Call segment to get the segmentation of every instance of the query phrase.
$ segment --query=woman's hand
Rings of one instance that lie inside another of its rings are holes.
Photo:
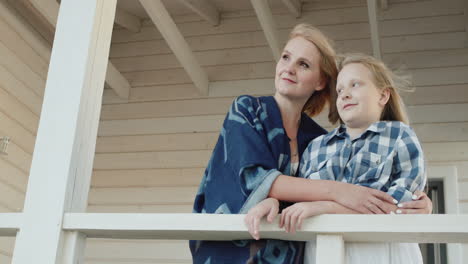
[[[334,201],[344,206],[363,214],[388,214],[395,211],[397,209],[396,205],[397,201],[390,195],[384,192],[370,188],[356,185],[348,184],[342,184],[337,186],[334,196]]]
[[[245,218],[244,217],[244,222],[247,227],[249,232],[255,240],[260,240],[259,229],[260,221],[263,217],[267,216],[267,221],[271,223],[278,214],[279,208],[279,201],[274,198],[267,198],[249,210]]]
[[[301,229],[304,218],[305,219],[313,216],[322,214],[326,212],[325,208],[327,201],[319,201],[317,202],[302,202],[296,203],[290,206],[283,210],[281,215],[280,222],[280,228],[285,227],[286,232],[290,232],[295,233],[296,229],[299,230]]]
[[[420,191],[416,191],[413,196],[413,201],[400,203],[398,206],[399,207],[396,211],[397,214],[431,214],[432,212],[432,202],[426,193]]]

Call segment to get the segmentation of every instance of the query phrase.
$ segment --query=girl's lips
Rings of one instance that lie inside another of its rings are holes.
[[[344,105],[343,109],[347,109],[347,108],[357,105],[355,104],[347,104],[345,105]]]
[[[282,80],[289,81],[287,82],[294,83],[295,85],[296,82],[290,79],[286,78],[282,78]]]

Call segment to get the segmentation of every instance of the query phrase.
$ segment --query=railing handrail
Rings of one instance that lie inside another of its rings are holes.
[[[345,241],[383,241],[416,242],[463,243],[468,243],[468,215],[321,215],[305,220],[302,230],[294,234],[288,233],[278,227],[278,221],[271,224],[265,222],[261,222],[260,233],[263,238],[306,241],[312,239],[318,234],[337,234],[342,235]],[[194,214],[163,214],[151,213],[147,214],[77,213],[66,213],[63,228],[69,231],[80,231],[89,237],[100,238],[155,239],[179,239],[218,240],[234,240],[251,238],[244,224],[244,215]]]
[[[468,243],[468,215],[463,214],[459,215],[321,215],[305,220],[302,230],[294,234],[286,232],[278,227],[277,221],[271,224],[265,222],[261,222],[260,233],[263,238],[304,241],[313,239],[317,234],[328,235],[342,235],[345,241],[384,241],[409,242]],[[63,229],[69,231],[77,231],[84,234],[90,238],[148,239],[170,239],[227,240],[251,239],[243,222],[244,215],[194,214],[138,213],[66,213],[63,224]],[[21,227],[23,213],[0,213],[0,236],[14,236]]]

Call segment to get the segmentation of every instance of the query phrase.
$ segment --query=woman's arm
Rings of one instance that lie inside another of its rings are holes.
[[[292,202],[311,201],[333,201],[344,206],[360,213],[365,213],[369,214],[376,213],[389,213],[394,210],[395,201],[392,196],[381,191],[369,188],[346,183],[324,180],[314,180],[294,177],[283,175],[279,175],[273,183],[268,196],[280,200]]]

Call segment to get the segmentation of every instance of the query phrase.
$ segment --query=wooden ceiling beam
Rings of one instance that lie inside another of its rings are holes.
[[[251,2],[257,15],[259,21],[262,28],[275,60],[278,61],[280,57],[281,51],[280,43],[277,31],[272,12],[267,0],[251,0]]]
[[[219,24],[220,20],[220,12],[219,12],[214,4],[208,0],[180,0],[180,2],[199,15],[210,23],[214,26],[220,25]]]
[[[161,0],[140,0],[140,2],[150,17],[157,28],[168,44],[170,48],[197,88],[202,95],[208,95],[209,83],[207,74],[197,61],[188,44],[174,22]]]
[[[382,59],[381,48],[379,32],[378,25],[377,10],[378,12],[377,5],[377,0],[367,0],[367,3],[369,19],[371,38],[373,52],[373,56],[378,59]]]
[[[301,16],[301,12],[302,4],[300,1],[301,0],[282,0],[284,4],[288,9],[294,16],[294,17],[298,18]]]
[[[130,13],[122,9],[118,8],[117,8],[115,16],[115,23],[131,31],[136,33],[140,31],[141,29],[141,19],[137,16]]]

